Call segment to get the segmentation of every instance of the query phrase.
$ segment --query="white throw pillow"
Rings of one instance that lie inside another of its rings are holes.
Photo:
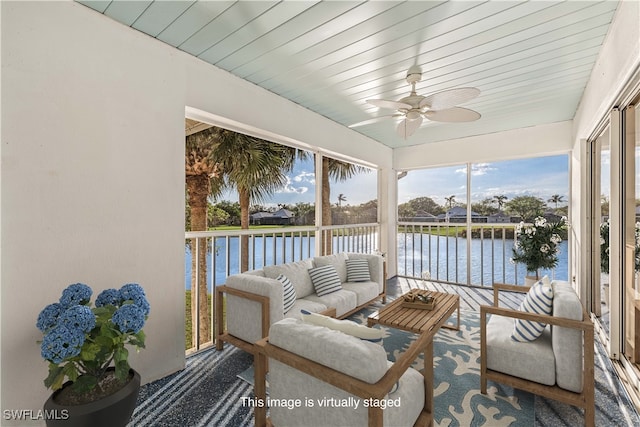
[[[290,310],[295,303],[296,299],[296,292],[290,280],[284,275],[280,274],[276,279],[282,283],[283,287],[283,310],[285,314]]]
[[[371,281],[370,275],[369,264],[366,259],[346,259],[347,278],[347,282],[360,282]]]
[[[334,266],[332,265],[324,265],[326,266],[317,267],[309,269],[309,274],[317,295],[318,296],[326,295],[342,289],[341,282]]]
[[[543,283],[543,281],[539,281],[530,288],[519,308],[520,311],[539,314],[552,315],[553,303],[553,289],[549,286]],[[514,324],[514,329],[512,333],[512,340],[520,342],[531,342],[538,338],[542,333],[547,324],[544,323],[531,321],[527,320],[517,319]]]
[[[330,329],[336,330],[361,339],[373,342],[381,341],[384,335],[384,331],[380,329],[372,328],[365,326],[349,320],[340,320],[316,313],[312,313],[305,310],[301,310],[302,320],[307,323],[326,327]]]

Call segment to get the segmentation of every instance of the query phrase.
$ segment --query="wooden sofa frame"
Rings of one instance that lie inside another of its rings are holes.
[[[422,353],[424,358],[428,345],[432,345],[430,336],[423,334],[418,337],[417,342],[401,355],[378,382],[371,384],[338,371],[269,343],[268,337],[256,342],[256,350],[254,362],[255,371],[255,396],[258,401],[266,401],[266,376],[268,369],[268,359],[272,358],[297,370],[363,399],[384,399],[400,378],[413,363],[416,358]],[[432,406],[432,381],[425,377],[423,384],[425,389],[425,400],[423,408],[418,418],[413,427],[431,426],[433,421]],[[379,407],[368,407],[368,427],[383,427],[383,410]],[[256,427],[274,426],[266,415],[267,407],[254,407]]]
[[[215,344],[218,351],[223,349],[224,342],[228,342],[245,351],[254,354],[256,353],[255,344],[236,337],[228,333],[224,320],[223,311],[223,299],[225,294],[228,294],[258,302],[261,310],[262,336],[267,337],[269,333],[270,321],[269,297],[264,296],[240,290],[223,285],[215,288],[216,314],[216,323],[218,327]],[[343,314],[338,318],[343,319],[358,311],[381,298],[383,305],[386,301],[386,280],[384,280],[383,287],[383,292],[379,294],[374,298],[367,302]],[[331,307],[319,313],[327,316],[336,317],[336,309]]]
[[[595,423],[594,370],[594,326],[583,306],[583,320],[579,321],[558,317],[523,312],[516,310],[499,307],[499,291],[506,291],[526,293],[530,287],[497,283],[493,285],[494,297],[493,306],[484,305],[480,306],[481,350],[481,392],[486,395],[487,379],[555,400],[580,407],[584,409],[584,426],[593,427]],[[552,325],[580,330],[583,334],[583,383],[582,392],[578,393],[566,390],[556,385],[550,386],[501,373],[487,368],[486,327],[487,314],[497,315],[546,323]]]

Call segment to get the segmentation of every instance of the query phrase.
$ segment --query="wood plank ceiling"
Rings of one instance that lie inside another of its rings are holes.
[[[409,94],[410,88],[405,79],[409,66],[419,65],[423,72],[422,81],[416,85],[417,94],[425,95],[452,88],[471,86],[482,90],[479,97],[462,106],[481,112],[482,118],[472,123],[435,123],[427,120],[415,134],[405,140],[396,134],[394,118],[353,129],[392,148],[569,120],[573,118],[617,6],[616,1],[533,1],[329,1],[84,1],[79,2],[109,17],[262,87],[345,126],[393,112],[375,107],[365,102],[368,98],[397,100]]]

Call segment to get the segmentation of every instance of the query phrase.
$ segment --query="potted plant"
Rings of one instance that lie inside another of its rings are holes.
[[[142,329],[149,315],[150,307],[142,287],[134,283],[126,284],[119,289],[108,289],[101,292],[95,300],[95,307],[91,308],[92,289],[81,282],[69,286],[63,291],[59,302],[47,305],[39,314],[36,325],[43,334],[41,345],[41,355],[49,364],[49,374],[44,381],[45,386],[52,389],[53,393],[44,405],[48,426],[73,426],[77,425],[106,426],[125,426],[134,410],[140,384],[140,375],[129,366],[127,344],[137,349],[144,348],[145,335]]]
[[[556,222],[550,222],[541,216],[537,216],[532,224],[527,224],[521,221],[515,228],[516,240],[512,249],[513,253],[512,262],[525,264],[527,271],[536,277],[534,280],[540,279],[539,273],[540,269],[551,269],[556,267],[558,262],[559,245],[562,240],[562,236],[568,225],[565,216]]]

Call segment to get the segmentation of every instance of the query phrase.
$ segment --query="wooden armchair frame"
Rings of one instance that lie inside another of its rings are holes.
[[[583,321],[572,320],[564,318],[523,312],[499,307],[499,291],[506,291],[526,293],[531,287],[502,284],[494,284],[494,306],[481,305],[480,310],[481,348],[481,392],[486,395],[487,380],[491,380],[555,400],[580,407],[584,409],[584,421],[586,426],[593,427],[595,422],[594,373],[594,325],[583,307]],[[487,368],[486,327],[487,314],[497,315],[546,323],[547,324],[580,330],[583,335],[583,385],[581,394],[566,390],[556,385],[550,386],[501,373]]]
[[[422,334],[410,348],[404,353],[400,357],[378,382],[371,384],[358,379],[276,346],[269,343],[268,337],[256,343],[257,351],[254,361],[255,367],[255,397],[265,403],[266,395],[266,375],[268,368],[268,359],[271,358],[363,399],[384,399],[391,389],[419,355],[425,352],[432,343],[428,334]],[[432,392],[432,380],[425,377],[424,381],[425,393],[425,400],[423,409],[413,427],[430,426],[433,420],[432,407],[432,393],[428,393],[429,387]],[[383,427],[383,410],[378,407],[368,407],[368,427]],[[274,426],[266,416],[267,408],[255,406],[255,427]]]

